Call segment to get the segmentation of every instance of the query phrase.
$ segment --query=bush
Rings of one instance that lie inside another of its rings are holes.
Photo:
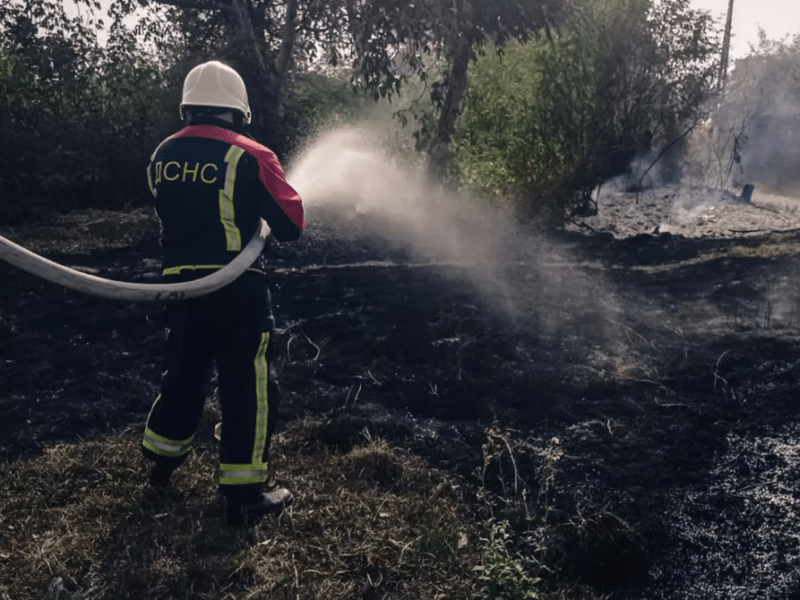
[[[148,58],[137,50],[135,39],[129,32],[116,31],[107,45],[102,48],[88,26],[78,21],[68,23],[68,31],[45,20],[47,15],[32,16],[21,11],[4,14],[5,31],[0,41],[0,111],[4,116],[0,129],[0,187],[4,196],[16,200],[0,204],[0,222],[11,223],[30,220],[50,210],[60,211],[88,207],[121,208],[148,197],[143,171],[153,147],[166,135],[165,116],[172,113],[165,105],[166,86],[164,77]],[[57,7],[50,6],[50,17],[59,14]],[[40,22],[49,22],[47,29]]]
[[[584,201],[599,183],[623,172],[637,152],[645,153],[651,143],[666,144],[684,125],[696,118],[712,87],[715,75],[713,23],[706,13],[689,9],[688,0],[584,0],[574,18],[551,40],[536,40],[523,45],[511,43],[481,58],[472,72],[465,111],[459,122],[454,151],[462,183],[494,196],[509,196],[528,209],[549,209],[560,222],[567,210]]]

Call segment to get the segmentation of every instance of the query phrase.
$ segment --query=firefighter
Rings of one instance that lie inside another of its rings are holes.
[[[167,304],[166,310],[167,340],[167,366],[157,398],[148,417],[142,448],[144,456],[155,463],[150,474],[150,484],[158,488],[166,487],[174,470],[185,460],[201,417],[215,366],[223,420],[217,481],[219,491],[225,498],[229,524],[249,524],[260,516],[291,504],[292,495],[286,488],[267,486],[268,450],[275,429],[280,390],[274,376],[274,322],[266,277],[259,263],[228,286],[206,296]],[[245,84],[235,69],[213,60],[194,67],[185,78],[180,113],[187,126],[162,142],[153,153],[146,174],[161,225],[163,279],[175,283],[207,275],[231,261],[255,232],[260,217],[266,220],[278,241],[297,241],[305,227],[303,203],[298,193],[289,185],[276,155],[244,132],[252,119]]]

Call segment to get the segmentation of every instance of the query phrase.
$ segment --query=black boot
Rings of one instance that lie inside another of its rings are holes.
[[[149,480],[149,484],[153,487],[162,489],[167,487],[174,469],[170,469],[159,464],[157,464],[151,469]]]
[[[277,512],[290,505],[293,500],[292,494],[286,488],[278,487],[268,492],[262,491],[256,495],[241,496],[227,495],[227,522],[229,526],[248,526],[267,514]]]

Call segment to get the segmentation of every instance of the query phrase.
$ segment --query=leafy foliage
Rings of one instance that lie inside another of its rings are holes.
[[[486,523],[485,533],[481,540],[483,544],[484,561],[483,570],[479,578],[484,587],[483,598],[487,600],[534,600],[540,597],[537,590],[540,579],[528,573],[538,567],[535,561],[526,557],[515,556],[509,549],[508,545],[511,537],[511,529],[508,521],[490,521]]]
[[[431,65],[427,58],[446,59],[451,67],[428,88],[435,110],[419,113],[419,148],[439,147],[437,162],[444,162],[456,118],[460,112],[468,65],[476,47],[486,40],[526,39],[532,33],[559,23],[572,5],[572,0],[504,0],[489,2],[474,0],[419,0],[410,3],[405,0],[284,0],[276,2],[263,0],[120,0],[111,13],[116,23],[142,5],[152,9],[141,22],[137,30],[156,45],[162,55],[197,58],[210,51],[239,70],[253,94],[258,136],[280,151],[289,132],[283,120],[285,101],[290,95],[293,80],[310,67],[349,65],[353,83],[369,92],[376,101],[396,94],[410,77],[426,78]]]
[[[256,137],[282,155],[291,150],[290,143],[296,123],[286,119],[285,106],[294,84],[303,71],[320,62],[322,53],[326,53],[328,62],[336,62],[336,55],[329,51],[333,44],[340,43],[348,31],[342,7],[336,2],[328,3],[317,0],[285,0],[277,2],[258,0],[185,1],[181,0],[122,0],[113,4],[110,16],[118,24],[138,10],[143,11],[136,30],[145,42],[153,45],[158,55],[165,60],[172,87],[177,90],[187,71],[197,63],[213,59],[222,60],[237,70],[247,85],[253,117],[252,131]]]
[[[553,42],[532,42],[524,45],[510,44],[500,48],[498,55],[483,57],[474,71],[464,116],[459,124],[456,151],[459,172],[466,183],[496,196],[510,194],[529,206],[539,198],[555,198],[555,217],[558,221],[577,198],[581,202],[601,181],[623,172],[630,159],[653,143],[666,143],[680,127],[698,116],[714,78],[713,24],[707,14],[689,9],[687,0],[586,0]]]
[[[359,81],[372,90],[375,98],[396,94],[407,77],[414,75],[425,80],[432,65],[428,59],[445,60],[447,65],[440,78],[432,82],[429,92],[433,110],[421,110],[413,115],[419,124],[418,146],[430,153],[430,172],[437,180],[445,179],[451,141],[457,117],[461,111],[469,64],[475,57],[480,45],[491,39],[501,44],[509,39],[526,39],[532,34],[560,23],[572,7],[572,0],[502,0],[491,2],[475,0],[419,0],[412,3],[401,0],[376,0],[358,3],[348,0],[345,5],[352,38],[354,69]]]
[[[464,114],[460,117],[454,147],[459,179],[462,185],[479,190],[482,194],[498,200],[514,195],[535,175],[529,169],[530,155],[536,142],[530,135],[531,103],[541,83],[541,74],[531,67],[545,50],[544,44],[526,44],[510,43],[498,52],[486,53],[474,66]]]
[[[1,184],[8,193],[46,197],[57,206],[124,204],[130,189],[142,191],[141,168],[156,142],[179,125],[176,108],[184,75],[196,63],[213,58],[225,60],[243,74],[250,93],[256,137],[283,155],[299,144],[299,139],[331,116],[345,117],[365,107],[366,98],[352,94],[353,87],[368,90],[373,98],[393,99],[404,88],[420,94],[397,109],[401,123],[416,122],[417,150],[428,151],[440,177],[450,156],[450,140],[460,113],[456,171],[466,184],[498,197],[511,195],[531,205],[534,198],[553,195],[570,202],[573,189],[586,191],[621,168],[648,134],[661,143],[695,114],[712,72],[709,17],[688,8],[688,0],[581,0],[571,22],[550,40],[528,37],[562,21],[573,7],[572,0],[443,1],[355,0],[121,0],[111,4],[109,38],[105,46],[98,41],[97,31],[108,26],[98,17],[99,3],[81,0],[84,19],[69,18],[57,0],[21,0],[0,9],[3,31],[0,49],[0,107],[9,117],[3,123]],[[474,65],[468,112],[462,114],[468,65]],[[124,19],[135,13],[142,15],[133,31],[126,28]],[[499,53],[485,51],[499,42]]]
[[[438,57],[451,51],[456,40],[463,37],[470,47],[490,38],[502,44],[509,39],[526,39],[535,31],[556,24],[571,4],[560,0],[538,0],[534,2],[519,0],[502,0],[491,2],[463,0],[422,0],[410,3],[402,0],[376,0],[369,2],[346,2],[348,22],[351,27],[354,50],[353,55],[355,71],[382,96],[398,90],[404,76],[412,73],[424,76],[429,65],[425,57]],[[440,102],[444,100],[444,94],[433,89]],[[446,89],[449,82],[442,80],[441,84]]]
[[[98,23],[67,17],[60,2],[37,0],[7,8],[2,12],[3,35],[0,50],[0,110],[6,117],[0,124],[2,132],[0,185],[9,197],[30,197],[31,201],[7,203],[0,208],[0,219],[13,221],[33,217],[45,207],[68,208],[91,205],[118,206],[136,199],[130,190],[141,189],[141,168],[163,130],[159,125],[164,105],[162,76],[138,48],[131,32],[121,29],[113,31],[106,46],[100,45],[94,28]]]

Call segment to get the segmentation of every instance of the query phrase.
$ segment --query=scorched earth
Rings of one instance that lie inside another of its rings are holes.
[[[800,348],[797,277],[800,239],[797,199],[756,193],[749,205],[724,192],[661,189],[642,193],[601,195],[599,213],[550,236],[517,223],[501,258],[488,265],[447,260],[369,234],[344,233],[334,225],[312,220],[301,242],[273,246],[271,281],[282,349],[283,427],[305,415],[325,415],[324,443],[344,452],[368,432],[438,464],[476,490],[482,485],[495,494],[494,515],[511,521],[523,549],[534,532],[545,579],[585,585],[612,598],[660,600],[800,599],[800,547],[796,528],[800,503],[800,411],[795,384],[800,373]],[[113,303],[71,292],[0,263],[0,457],[9,464],[28,460],[54,444],[97,438],[145,420],[160,378],[164,335],[159,306]],[[50,223],[4,230],[0,233],[59,262],[115,279],[148,282],[158,271],[157,223],[144,211],[128,214],[92,212],[69,215]],[[487,430],[501,432],[506,447],[487,463]],[[24,525],[3,520],[0,527]]]

